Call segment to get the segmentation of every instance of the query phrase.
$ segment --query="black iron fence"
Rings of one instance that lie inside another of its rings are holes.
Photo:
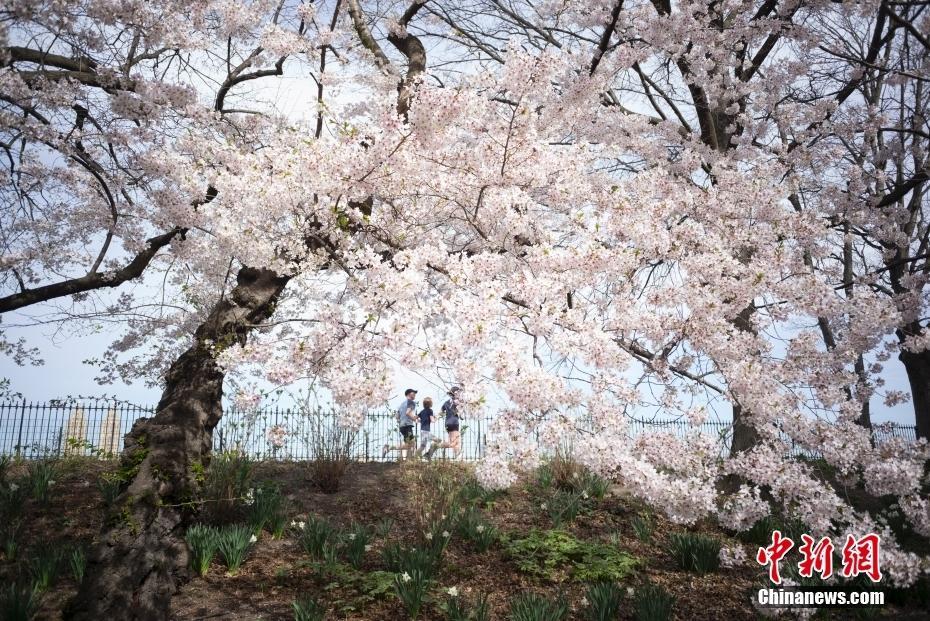
[[[27,458],[41,458],[59,456],[93,456],[108,458],[118,455],[122,449],[124,437],[138,418],[152,416],[155,408],[114,401],[31,403],[33,402],[0,402],[0,454],[15,455]],[[240,449],[258,459],[314,459],[314,434],[336,421],[336,413],[308,413],[304,410],[274,407],[254,410],[227,409],[214,432],[214,450]],[[353,446],[353,457],[360,461],[381,461],[383,445],[398,445],[400,441],[395,415],[388,410],[366,412]],[[709,421],[695,428],[686,420],[633,420],[628,424],[631,435],[664,430],[680,435],[696,431],[716,437],[721,454],[728,452],[732,426],[727,422]],[[462,418],[462,458],[474,461],[482,456],[492,418]],[[877,444],[894,437],[913,441],[916,437],[915,426],[890,423],[875,426],[874,435]],[[792,446],[792,454],[817,456],[803,447]],[[442,424],[437,424],[434,433],[443,441],[447,440]]]

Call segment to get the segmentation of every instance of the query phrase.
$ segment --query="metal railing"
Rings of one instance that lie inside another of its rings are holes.
[[[108,458],[118,455],[123,448],[123,439],[137,419],[154,415],[154,408],[116,401],[66,402],[35,403],[23,401],[0,402],[0,454],[15,455],[30,459],[63,456],[93,456]],[[215,451],[239,449],[258,459],[313,459],[314,443],[310,435],[320,428],[320,421],[331,425],[337,417],[332,413],[308,414],[302,409],[272,407],[254,410],[226,409],[212,439]],[[397,445],[401,441],[394,412],[386,410],[366,412],[353,447],[353,458],[360,461],[381,461],[383,444]],[[628,428],[632,436],[648,432],[665,431],[680,435],[697,431],[717,438],[721,454],[727,453],[732,434],[730,422],[708,421],[695,428],[686,420],[646,420],[631,419]],[[461,430],[463,458],[470,461],[480,458],[486,444],[492,417],[470,418],[464,417]],[[916,438],[916,427],[909,425],[886,423],[875,426],[873,433],[877,444],[894,437],[912,441]],[[816,452],[792,444],[791,452],[796,455],[817,456]],[[441,420],[432,431],[442,440],[447,440]]]

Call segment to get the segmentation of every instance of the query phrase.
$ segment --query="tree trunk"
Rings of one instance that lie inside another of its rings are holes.
[[[905,368],[911,389],[915,419],[917,439],[924,438],[930,441],[930,349],[915,353],[902,350],[898,356]]]
[[[197,482],[193,466],[206,466],[210,456],[213,429],[222,417],[221,397],[224,374],[214,360],[218,350],[239,343],[243,345],[252,326],[270,316],[289,279],[267,270],[244,267],[239,271],[236,288],[213,308],[209,316],[196,330],[193,345],[174,362],[168,372],[164,391],[154,417],[137,420],[126,439],[120,467],[130,484],[119,497],[103,527],[100,541],[89,554],[86,575],[75,598],[70,602],[65,617],[77,621],[98,621],[102,619],[153,620],[168,619],[171,598],[179,583],[187,576],[188,553],[183,537],[191,511],[188,503],[197,496]]]
[[[870,434],[870,442],[874,447],[874,436],[870,413],[870,398],[869,394],[863,394],[861,403],[860,414],[856,421],[857,424],[869,430]],[[855,369],[858,379],[859,386],[856,393],[862,394],[861,390],[871,392],[868,386],[868,375],[866,374],[863,355],[859,353],[855,365]]]
[[[755,428],[745,417],[751,413],[745,411],[738,402],[734,402],[732,409],[733,425],[733,435],[730,452],[731,458],[739,453],[751,449],[759,443],[759,436]],[[757,332],[750,319],[756,310],[753,304],[749,304],[733,319],[732,323],[738,330],[755,335]]]
[[[732,406],[732,437],[729,457],[735,457],[740,453],[751,449],[759,443],[759,434],[751,422],[746,417],[752,415],[750,411],[745,410],[741,404],[735,400]],[[756,330],[751,321],[751,317],[755,311],[754,305],[750,304],[745,307],[731,322],[739,331],[756,334]],[[717,489],[725,494],[735,493],[746,480],[735,474],[730,474],[722,477],[717,483]]]
[[[733,434],[730,452],[731,457],[750,449],[757,445],[759,441],[759,437],[755,428],[752,424],[745,420],[746,413],[738,403],[733,405],[732,409],[733,425],[732,424]]]

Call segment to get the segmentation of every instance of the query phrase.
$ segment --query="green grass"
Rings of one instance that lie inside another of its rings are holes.
[[[566,618],[569,609],[568,604],[561,595],[553,600],[534,593],[526,593],[515,598],[511,603],[508,619],[512,621],[560,621]]]
[[[0,621],[31,621],[39,605],[39,593],[31,583],[11,582],[0,588]]]
[[[396,594],[401,601],[410,619],[415,620],[418,616],[424,602],[431,583],[430,576],[419,570],[413,570],[410,572],[404,572],[396,575],[394,585]]]
[[[190,560],[192,568],[201,578],[206,575],[219,546],[219,533],[217,529],[211,526],[196,524],[189,527],[186,533],[185,538],[190,550]]]
[[[694,533],[684,532],[682,533],[673,533],[670,538],[670,552],[679,568],[703,575],[717,570],[720,565],[719,555],[721,547],[720,541],[714,538]]]
[[[326,613],[326,607],[317,602],[314,598],[306,597],[293,601],[292,608],[294,612],[294,621],[324,621]]]
[[[226,565],[230,575],[236,574],[245,558],[246,554],[254,536],[251,527],[244,525],[231,525],[219,530],[217,548]]]
[[[635,621],[669,621],[672,617],[672,611],[676,600],[664,588],[658,585],[649,584],[638,589],[634,596],[633,607]]]
[[[588,621],[612,621],[618,618],[623,598],[623,593],[619,586],[613,582],[604,581],[590,585],[585,596],[588,603],[584,611],[584,618]]]

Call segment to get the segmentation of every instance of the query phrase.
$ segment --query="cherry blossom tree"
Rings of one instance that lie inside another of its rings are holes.
[[[259,343],[222,352],[227,368],[275,360],[274,378],[284,382],[309,366],[348,409],[383,399],[384,361],[369,352],[392,352],[411,367],[435,370],[466,386],[464,398],[479,410],[483,391],[496,388],[512,406],[499,414],[480,474],[489,485],[505,486],[540,456],[537,435],[548,449],[571,437],[583,461],[685,524],[710,515],[739,530],[774,510],[799,518],[818,535],[874,530],[883,535],[889,576],[898,584],[911,584],[928,563],[900,546],[884,515],[847,501],[806,462],[787,458],[791,445],[819,453],[843,478],[873,496],[895,496],[912,530],[926,535],[930,521],[923,488],[927,444],[893,441],[873,446],[867,406],[875,388],[864,360],[922,308],[918,299],[890,298],[872,285],[875,276],[847,258],[847,226],[837,213],[855,199],[841,188],[851,175],[843,157],[848,133],[861,134],[863,94],[875,80],[861,69],[909,38],[911,14],[880,4],[852,8],[829,5],[639,5],[550,3],[543,7],[497,3],[468,5],[429,3],[381,21],[350,5],[354,25],[378,72],[394,80],[400,75],[383,41],[410,40],[396,50],[422,49],[430,36],[441,39],[454,69],[426,71],[409,107],[398,108],[400,120],[365,129],[366,143],[387,153],[384,163],[357,178],[355,196],[371,198],[372,212],[345,211],[346,221],[359,227],[340,254],[344,273],[332,321],[270,334]],[[720,405],[732,407],[734,426],[730,457],[720,460],[711,437],[652,434],[632,439],[627,414],[652,407],[698,422]],[[868,42],[857,56],[838,50],[839,22]],[[894,195],[907,199],[920,184],[920,172],[901,178]],[[360,375],[371,379],[360,391],[350,379]],[[863,203],[866,214],[884,205]]]
[[[904,3],[658,2],[417,2],[400,5],[343,0],[317,6],[257,3],[149,4],[130,15],[103,1],[51,28],[31,13],[16,16],[41,54],[71,58],[41,72],[103,73],[104,60],[160,52],[120,75],[128,96],[102,77],[42,76],[42,96],[60,82],[56,137],[34,148],[71,154],[88,141],[70,104],[86,88],[113,119],[93,144],[109,183],[146,224],[135,231],[113,219],[100,182],[83,163],[34,155],[53,187],[43,198],[83,184],[83,237],[67,236],[62,203],[49,202],[52,226],[40,234],[81,245],[118,238],[131,258],[147,251],[155,234],[174,234],[164,260],[182,262],[193,277],[172,282],[191,303],[128,323],[126,334],[103,364],[108,374],[159,376],[165,388],[154,418],[140,421],[128,436],[123,461],[134,475],[116,504],[127,518],[107,525],[72,610],[75,618],[97,618],[136,606],[142,618],[164,618],[187,557],[180,535],[220,411],[224,380],[254,373],[279,385],[312,375],[348,413],[382,402],[390,390],[390,358],[464,386],[464,407],[476,415],[492,390],[507,404],[498,414],[479,473],[485,484],[503,488],[547,451],[570,439],[581,461],[683,524],[709,517],[739,531],[772,511],[801,519],[814,536],[881,533],[885,574],[898,585],[914,582],[929,562],[901,546],[887,514],[850,501],[835,486],[853,484],[872,497],[894,497],[911,531],[930,537],[930,506],[925,499],[927,442],[873,442],[867,406],[881,387],[869,356],[887,357],[894,338],[918,374],[926,352],[925,102],[926,52],[922,6]],[[312,117],[294,120],[232,100],[241,84],[289,70],[317,86]],[[687,418],[696,428],[685,437],[631,432],[630,416],[652,410]],[[729,454],[696,427],[718,409],[733,417]],[[816,452],[840,474],[832,481],[788,453],[791,445]],[[55,272],[45,255],[9,259],[17,272],[44,276]],[[155,342],[150,364],[122,363],[121,350]],[[126,116],[120,95],[148,113],[144,120]],[[5,80],[39,64],[16,59]],[[260,396],[241,389],[236,398],[253,404]]]
[[[209,459],[210,433],[220,416],[222,380],[204,343],[244,339],[250,325],[267,316],[288,278],[271,270],[281,262],[266,256],[256,269],[234,260],[237,245],[224,247],[216,231],[231,215],[203,212],[217,194],[206,175],[193,176],[188,142],[207,142],[243,154],[261,150],[265,140],[282,129],[282,117],[257,94],[241,91],[259,80],[281,76],[290,57],[324,66],[326,24],[318,27],[311,7],[264,2],[143,3],[132,5],[99,0],[67,5],[19,1],[3,8],[2,128],[7,180],[3,187],[3,294],[0,311],[30,311],[33,305],[66,298],[77,310],[63,309],[58,320],[87,316],[121,317],[131,326],[156,324],[187,341],[171,348],[175,364],[161,366],[167,388],[154,419],[140,422],[128,439],[124,464],[133,477],[121,495],[120,507],[89,562],[91,570],[73,607],[74,618],[123,617],[128,609],[139,618],[162,618],[186,554],[178,535],[181,506],[158,508],[190,497],[193,464]],[[166,283],[161,297],[134,290],[109,299],[101,291],[143,278]],[[181,312],[171,313],[163,300],[174,295],[187,300]],[[19,342],[4,343],[20,359],[30,354]],[[219,298],[204,299],[233,282]]]

